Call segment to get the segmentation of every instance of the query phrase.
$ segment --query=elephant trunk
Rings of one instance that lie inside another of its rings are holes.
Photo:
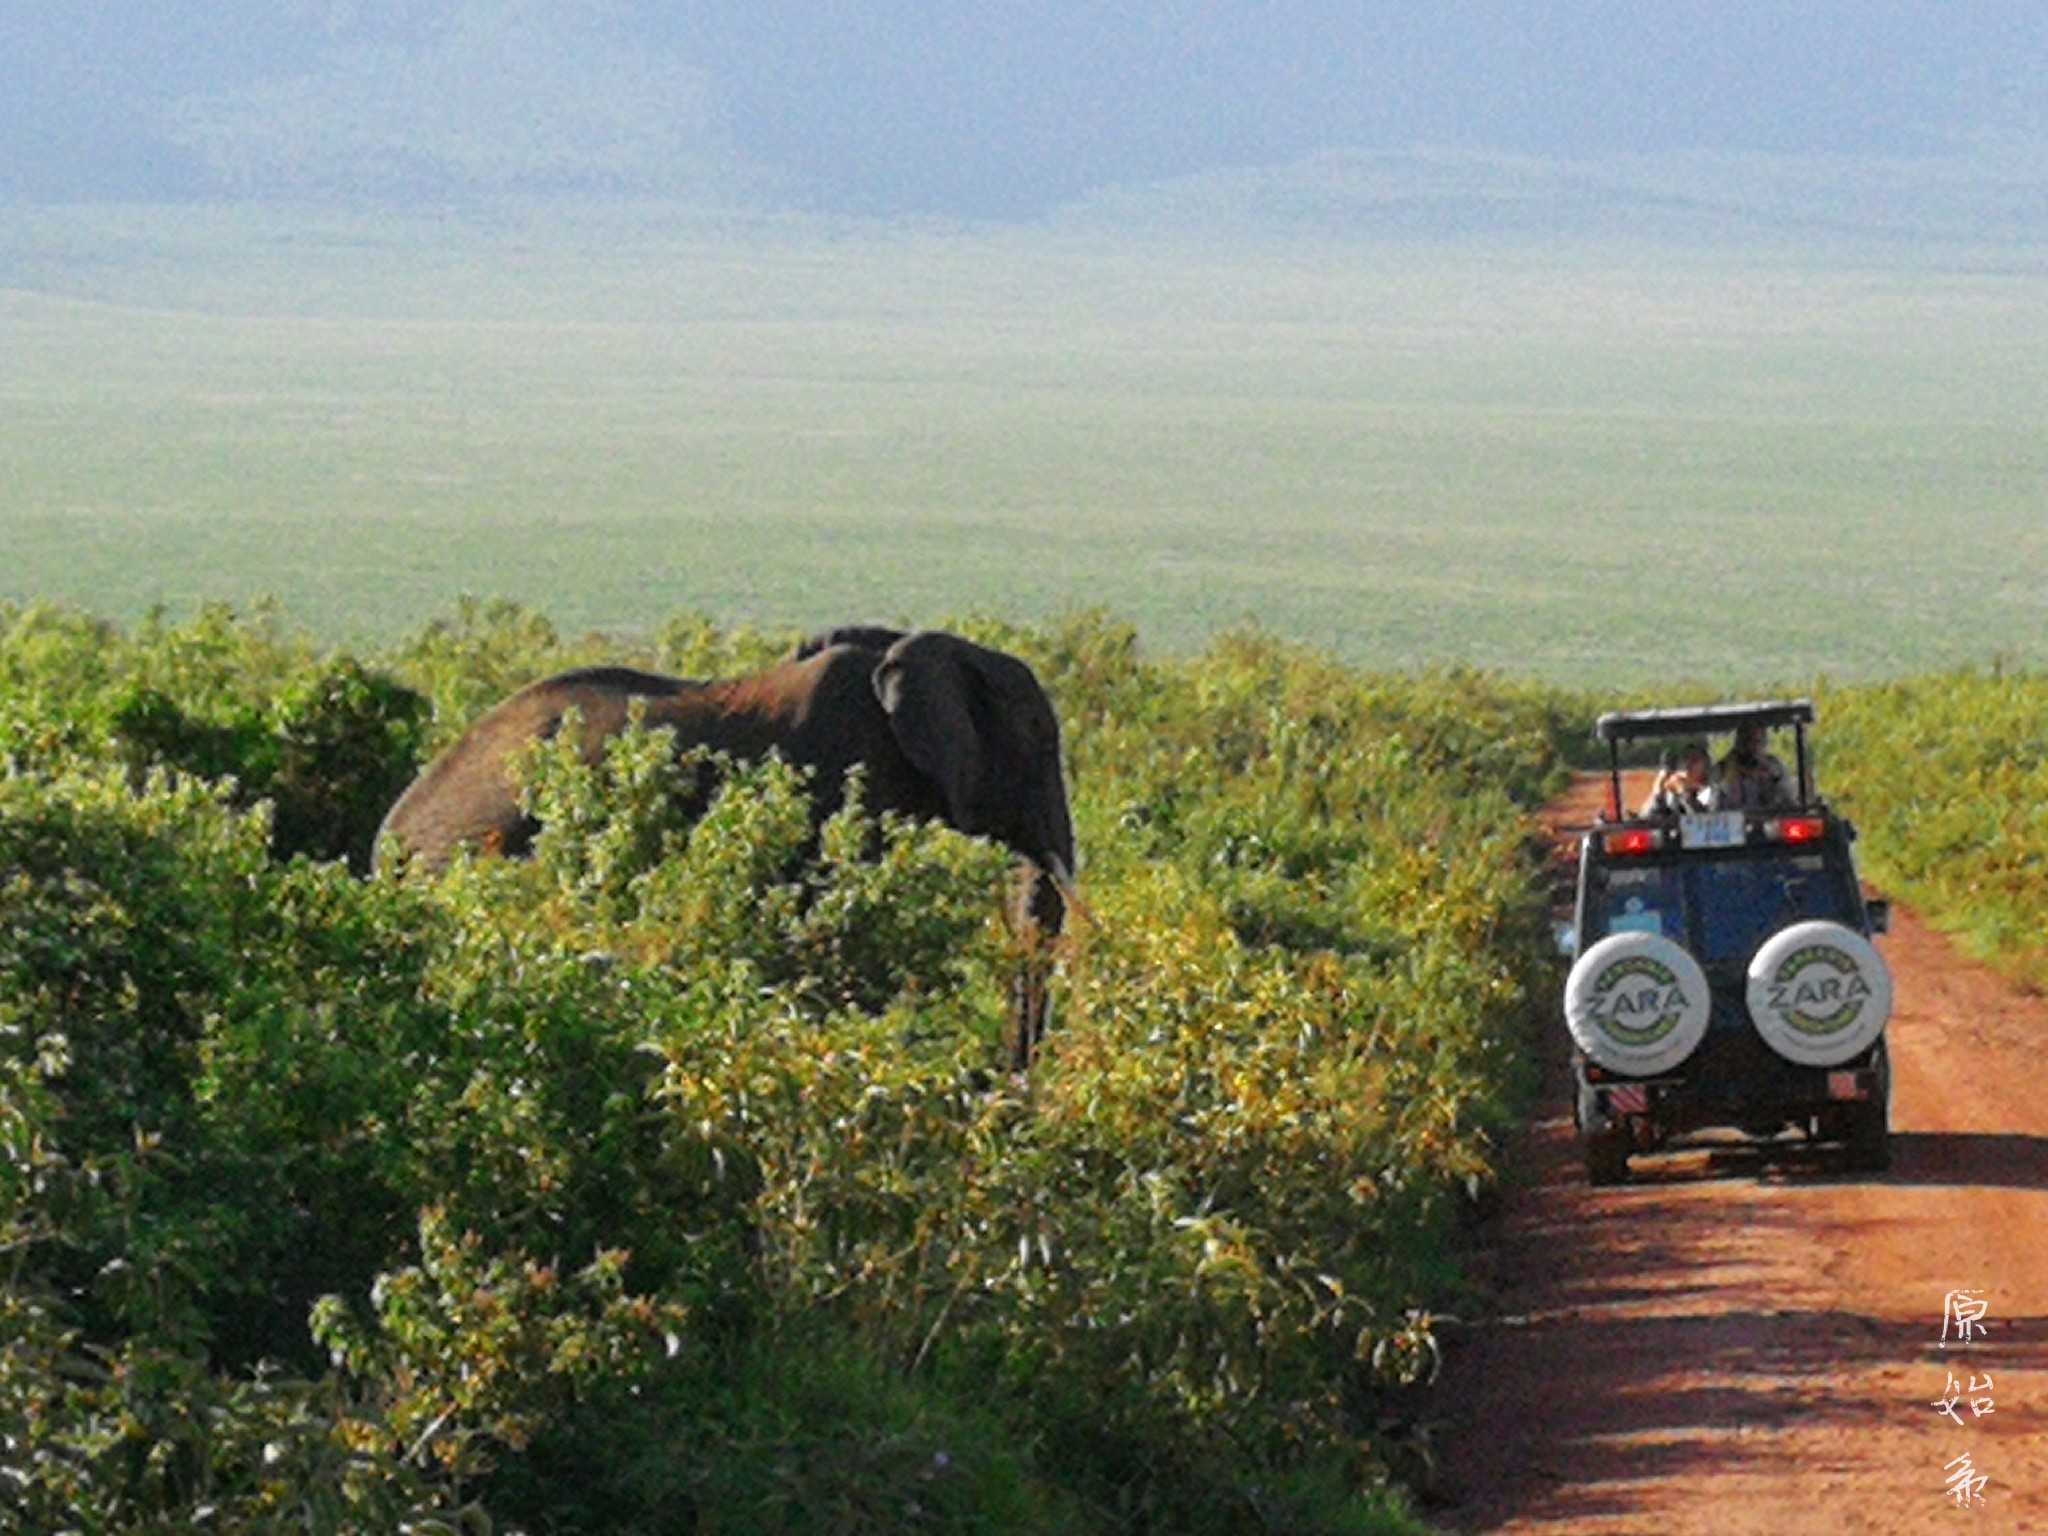
[[[1055,957],[1049,940],[1061,933],[1070,907],[1092,924],[1093,916],[1077,890],[1068,863],[1056,853],[1026,863],[1019,902],[1017,927],[1024,953],[1012,983],[1010,1017],[1005,1031],[1009,1068],[1014,1074],[1027,1072],[1051,1022],[1052,1005],[1049,981]]]
[[[1095,916],[1081,895],[1071,869],[1058,855],[1048,855],[1040,864],[1046,883],[1050,885],[1064,907],[1075,912],[1092,926],[1096,921]],[[1047,932],[1061,932],[1062,923],[1059,916],[1043,924]]]

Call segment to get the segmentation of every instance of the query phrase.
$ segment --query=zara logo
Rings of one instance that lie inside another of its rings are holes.
[[[1768,1007],[1791,1027],[1809,1035],[1834,1034],[1853,1026],[1873,991],[1850,956],[1832,945],[1817,943],[1797,949],[1780,964],[1767,980]]]

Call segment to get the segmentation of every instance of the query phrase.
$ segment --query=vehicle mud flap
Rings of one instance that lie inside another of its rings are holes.
[[[1587,1058],[1612,1071],[1640,1077],[1670,1072],[1691,1056],[1708,1028],[1712,1000],[1704,972],[1684,947],[1658,934],[1626,931],[1605,937],[1581,955],[1572,967],[1565,988],[1565,1017],[1574,1041]]]
[[[1893,994],[1888,967],[1870,940],[1839,923],[1815,920],[1787,926],[1764,943],[1747,967],[1746,995],[1750,1016],[1760,1036],[1779,1056],[1800,1066],[1838,1067],[1864,1053],[1881,1038],[1892,1008]]]

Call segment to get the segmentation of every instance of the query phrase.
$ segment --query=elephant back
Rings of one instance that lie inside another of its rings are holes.
[[[649,714],[704,685],[620,666],[577,668],[529,685],[484,714],[420,774],[388,812],[377,834],[374,861],[381,864],[401,855],[423,868],[440,869],[463,847],[486,853],[521,854],[528,850],[537,825],[521,810],[511,770],[514,757],[533,743],[556,738],[573,708],[581,717],[583,756],[593,759],[605,740],[626,726],[635,699],[649,700]]]
[[[813,634],[800,641],[790,654],[790,660],[804,660],[837,646],[849,646],[879,654],[885,652],[906,637],[906,632],[889,627],[869,625],[846,625]]]

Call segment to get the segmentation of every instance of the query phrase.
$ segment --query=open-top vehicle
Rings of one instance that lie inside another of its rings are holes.
[[[1853,861],[1854,828],[1815,792],[1806,731],[1815,716],[1809,700],[1609,713],[1598,720],[1595,735],[1610,746],[1610,804],[1581,843],[1565,1015],[1572,1036],[1577,1118],[1590,1179],[1598,1185],[1627,1179],[1631,1154],[1656,1151],[1683,1134],[1726,1126],[1760,1138],[1797,1130],[1812,1140],[1838,1143],[1851,1167],[1878,1170],[1888,1165],[1889,1069],[1883,1033],[1892,1007],[1889,972],[1870,939],[1888,926],[1888,905],[1865,897]],[[1746,727],[1754,735],[1790,727],[1796,742],[1796,768],[1784,770],[1765,805],[1682,800],[1631,810],[1622,799],[1623,744],[1658,738],[1704,743]]]

